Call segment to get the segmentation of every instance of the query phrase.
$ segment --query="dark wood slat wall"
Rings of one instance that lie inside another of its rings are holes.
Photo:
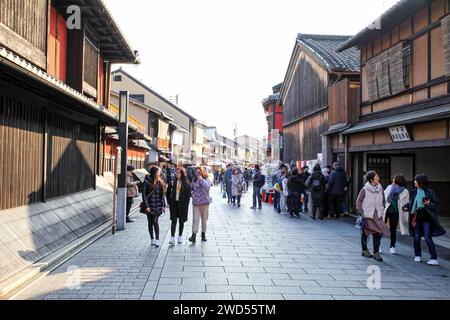
[[[96,126],[68,119],[58,114],[44,111],[44,107],[39,105],[33,105],[33,101],[25,98],[12,97],[4,91],[0,91],[0,210],[23,206],[75,193],[93,188],[95,183],[96,139]],[[46,136],[44,132],[46,114],[47,116],[47,161],[46,187],[44,187],[44,167],[45,155],[44,140]]]
[[[301,51],[299,59],[300,59],[294,75],[283,105],[284,121],[285,125],[291,123],[296,120],[304,117],[326,106],[328,102],[328,72],[316,63]]]
[[[12,30],[35,46],[43,52],[46,52],[47,26],[47,0],[0,0],[0,22]]]
[[[80,123],[55,114],[50,114],[48,123],[49,145],[49,156],[50,166],[48,174],[47,194],[48,198],[53,198],[62,196],[93,188],[93,176],[95,173],[95,162],[96,140],[95,127]]]
[[[285,161],[289,162],[293,161],[317,159],[317,155],[322,152],[322,140],[321,138],[322,134],[328,130],[328,110],[323,111],[311,117],[304,119],[284,128],[283,130],[284,134],[285,144],[284,153]]]
[[[360,107],[359,106],[359,102],[360,92],[359,83],[352,84],[349,79],[345,79],[330,87],[328,95],[329,103],[329,126],[347,122],[354,123],[358,120]]]
[[[43,163],[43,113],[42,109],[34,107],[10,98],[0,93],[0,161],[1,165],[0,174],[0,210],[27,205],[27,204],[42,201]]]

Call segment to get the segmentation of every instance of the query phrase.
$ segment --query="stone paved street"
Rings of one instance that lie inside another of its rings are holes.
[[[158,249],[150,247],[146,218],[139,214],[125,232],[105,236],[49,274],[16,295],[13,299],[194,299],[230,300],[235,299],[276,300],[291,299],[450,299],[450,276],[449,261],[441,260],[441,267],[429,267],[423,262],[419,264],[413,262],[412,246],[400,243],[397,249],[399,256],[388,255],[388,240],[383,238],[382,247],[385,262],[381,263],[360,256],[359,231],[351,224],[341,221],[314,221],[304,215],[299,219],[293,219],[286,215],[279,215],[266,203],[262,211],[250,211],[251,194],[247,194],[240,209],[227,205],[215,187],[212,191],[214,199],[210,212],[208,242],[190,245],[187,240],[190,235],[192,218],[186,225],[183,245],[169,246],[169,214],[164,215],[161,220],[161,234],[162,246]],[[371,264],[381,268],[381,289],[367,289],[368,268]],[[424,245],[424,261],[429,258],[427,249]],[[81,284],[76,288],[78,278]]]

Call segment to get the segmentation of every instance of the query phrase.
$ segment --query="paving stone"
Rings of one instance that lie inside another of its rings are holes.
[[[205,285],[187,285],[181,284],[183,285],[158,285],[156,291],[157,293],[168,292],[170,293],[177,292],[181,293],[186,292],[206,292],[205,287]]]
[[[233,299],[231,293],[214,293],[208,292],[210,293],[182,293],[181,296],[181,300],[214,300],[218,301],[225,300],[231,300]]]
[[[252,286],[248,286],[242,285],[244,286],[236,285],[206,285],[206,290],[207,292],[216,293],[254,293],[255,291]]]
[[[180,300],[181,298],[181,293],[165,293],[159,292],[155,294],[154,299],[155,300]]]
[[[269,300],[273,300],[277,301],[278,300],[284,300],[284,299],[283,295],[279,294],[247,294],[233,293],[233,299],[236,300],[253,300],[260,301]]]

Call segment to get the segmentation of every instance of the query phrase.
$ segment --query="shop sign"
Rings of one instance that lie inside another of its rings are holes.
[[[406,142],[411,141],[410,135],[409,134],[405,126],[396,126],[398,127],[393,127],[389,128],[390,134],[393,142]]]

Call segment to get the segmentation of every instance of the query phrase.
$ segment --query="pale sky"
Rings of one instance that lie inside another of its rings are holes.
[[[179,94],[179,105],[188,113],[210,126],[216,126],[221,134],[233,137],[234,123],[238,125],[238,135],[246,134],[259,138],[267,135],[267,124],[261,101],[272,93],[272,86],[283,81],[298,33],[354,35],[398,1],[395,0],[257,0],[104,0],[133,48],[139,51],[142,64],[138,66],[124,66],[125,70],[167,98]]]

